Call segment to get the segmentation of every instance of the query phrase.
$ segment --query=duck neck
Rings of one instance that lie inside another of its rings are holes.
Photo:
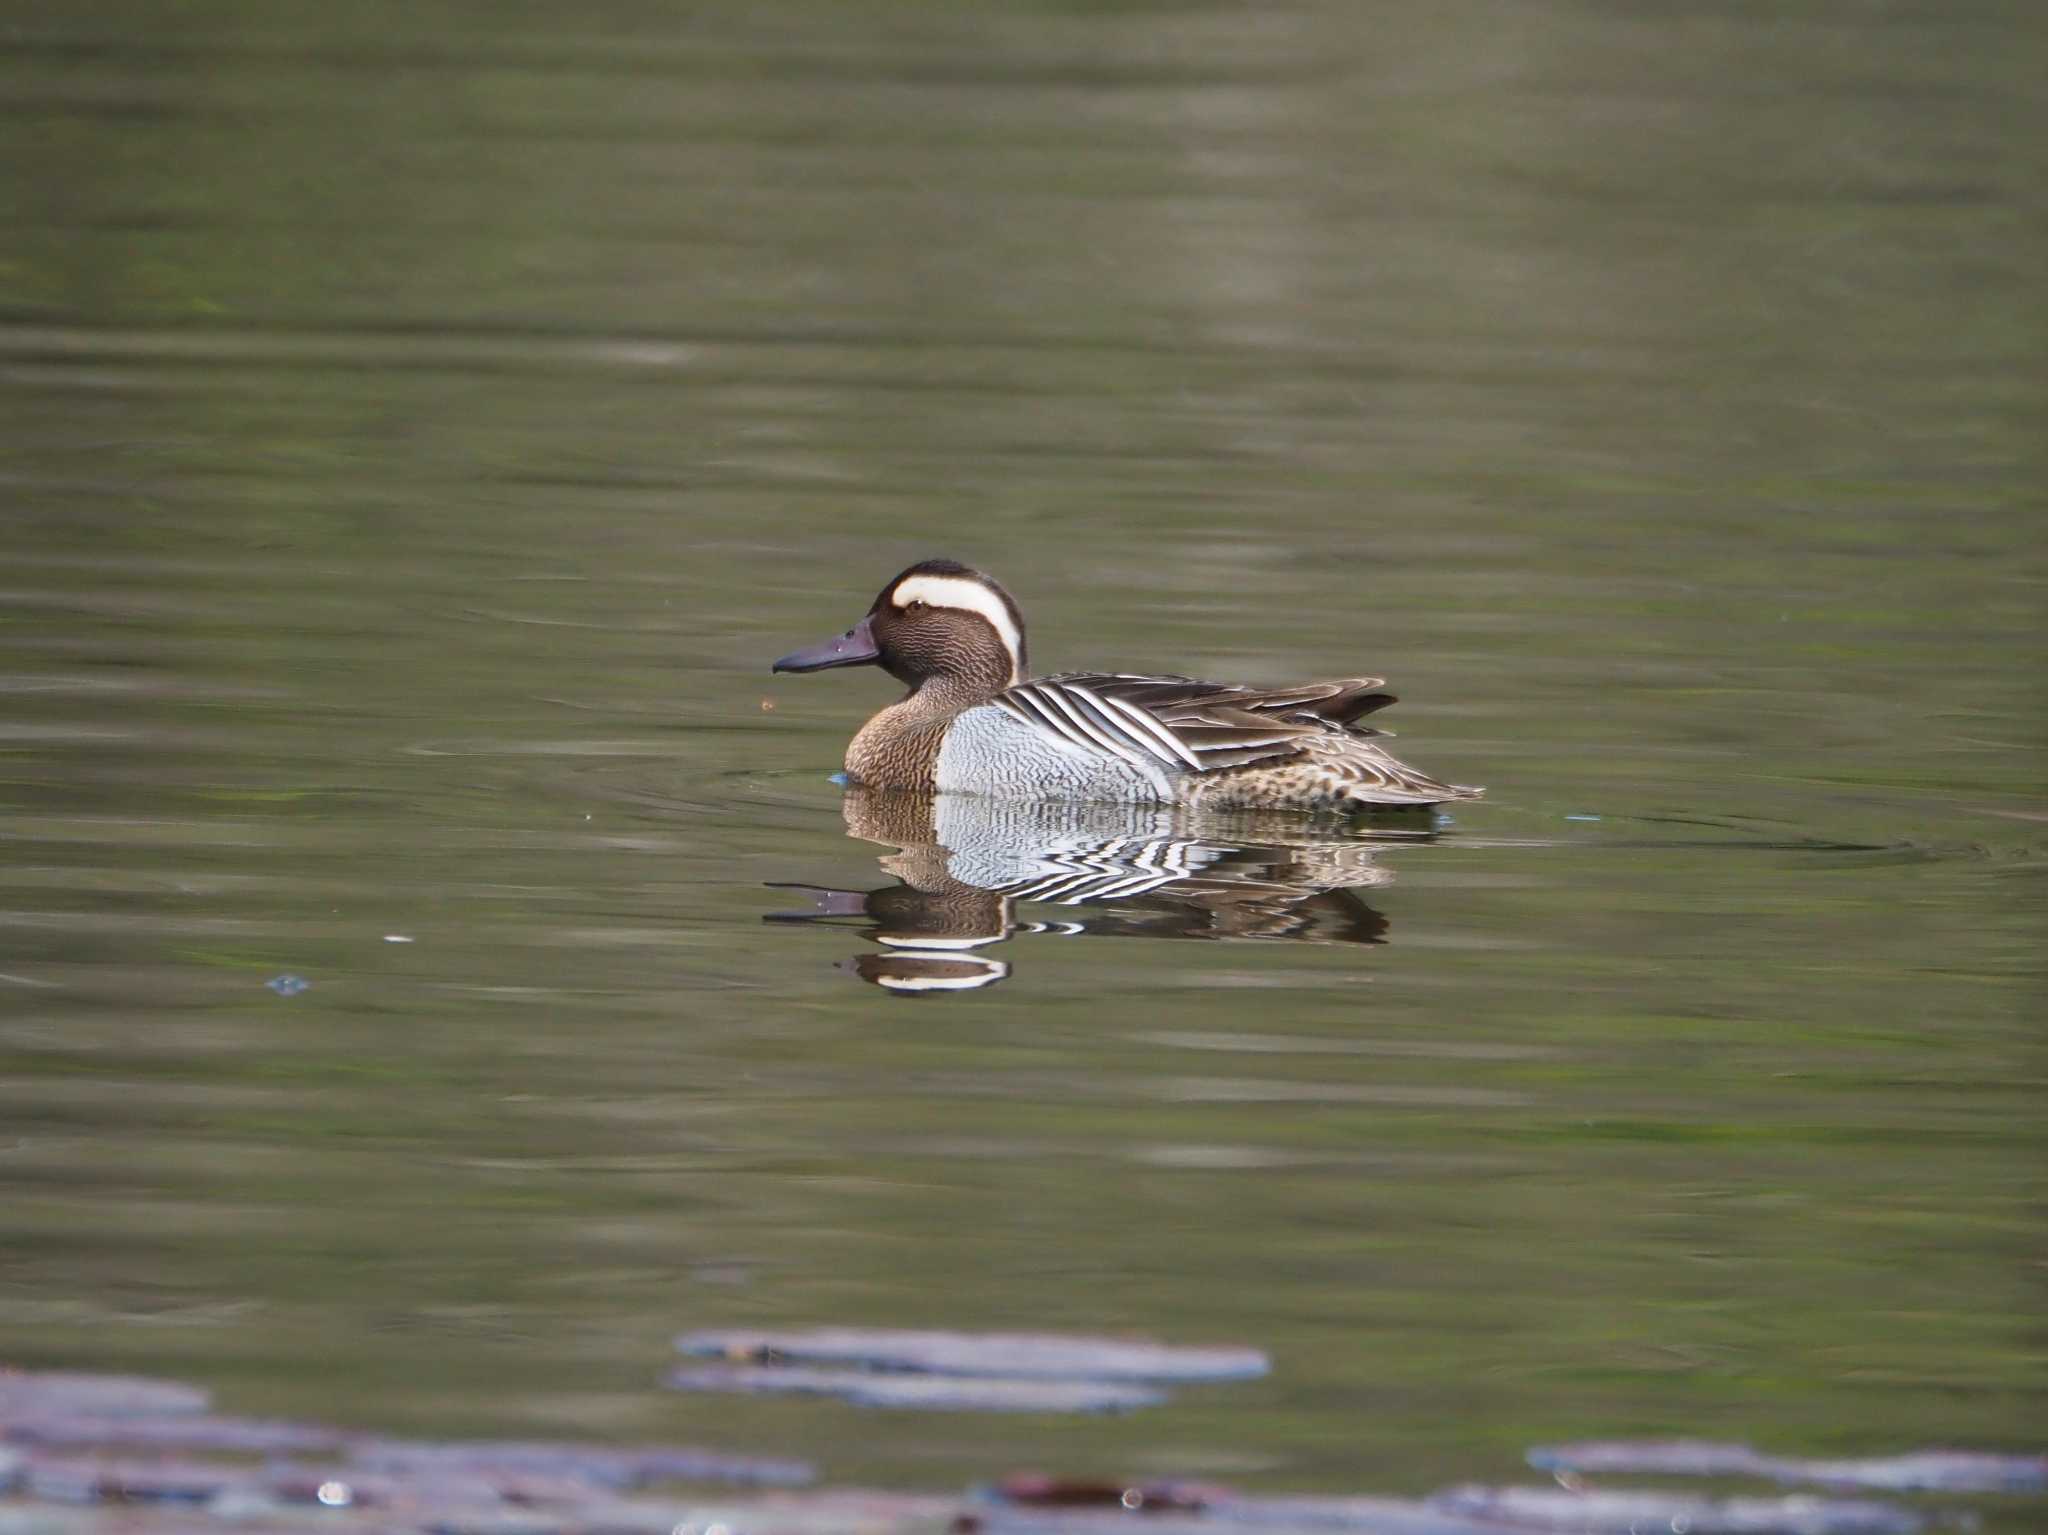
[[[1007,667],[974,673],[954,672],[926,678],[906,695],[898,707],[922,717],[954,714],[989,701],[1012,684]]]
[[[926,678],[903,698],[874,715],[849,744],[845,768],[856,782],[878,788],[932,791],[935,787],[937,758],[949,725],[959,713],[987,702],[1008,685],[1007,677],[993,685],[985,678],[978,680],[958,674]]]

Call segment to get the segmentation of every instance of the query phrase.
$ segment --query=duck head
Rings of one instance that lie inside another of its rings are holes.
[[[1015,602],[993,578],[951,560],[929,560],[909,567],[885,586],[866,615],[845,634],[775,660],[772,672],[807,672],[853,665],[877,664],[916,691],[932,683],[951,691],[991,696],[1024,679],[1026,672],[1024,625]]]

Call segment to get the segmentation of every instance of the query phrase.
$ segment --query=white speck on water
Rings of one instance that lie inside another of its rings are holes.
[[[317,1501],[327,1507],[348,1507],[353,1501],[352,1490],[347,1483],[335,1479],[321,1483],[316,1492]]]
[[[387,934],[382,937],[384,942],[396,944],[409,944],[415,941],[413,937],[401,934]]]

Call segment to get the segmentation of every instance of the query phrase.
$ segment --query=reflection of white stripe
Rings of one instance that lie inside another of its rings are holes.
[[[920,574],[900,583],[891,594],[892,605],[901,610],[914,601],[921,601],[932,606],[971,612],[985,619],[995,629],[1010,657],[1012,682],[1021,681],[1023,636],[1003,597],[983,584],[966,578]]]
[[[913,950],[966,950],[1002,941],[1007,935],[1004,931],[980,936],[951,938],[922,935],[902,935],[887,933],[877,933],[873,935],[877,942],[907,952]]]
[[[1010,889],[1008,893],[1015,899],[1043,903],[1057,902],[1065,898],[1070,892],[1090,886],[1102,876],[1097,871],[1085,869],[1051,876],[1034,884]]]
[[[1010,973],[1007,965],[996,961],[980,960],[973,963],[988,968],[958,975],[909,974],[903,975],[878,974],[872,978],[875,984],[892,991],[915,992],[975,989],[1004,979]]]
[[[1060,904],[1081,904],[1087,901],[1108,901],[1133,898],[1173,882],[1178,876],[1170,872],[1129,874],[1119,879],[1105,874],[1099,887],[1084,894],[1069,895]]]

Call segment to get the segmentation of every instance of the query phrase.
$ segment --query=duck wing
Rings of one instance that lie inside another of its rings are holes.
[[[1025,723],[1087,750],[1107,752],[1133,762],[1201,773],[1294,754],[1311,738],[1322,737],[1395,700],[1381,691],[1383,678],[1353,678],[1271,687],[1216,683],[1186,677],[1076,672],[1031,679],[998,695],[992,702]]]

